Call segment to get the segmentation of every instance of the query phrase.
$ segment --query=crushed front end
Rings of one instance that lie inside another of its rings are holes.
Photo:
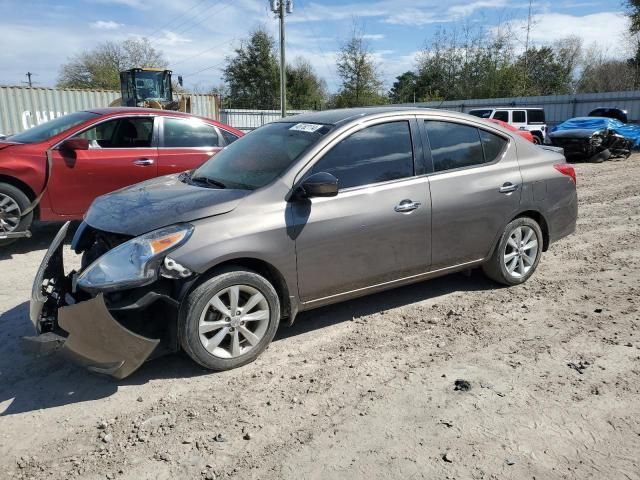
[[[612,158],[625,158],[629,156],[633,147],[633,140],[629,139],[610,129],[592,131],[584,130],[563,130],[552,132],[549,136],[553,145],[558,147],[563,148],[565,156],[570,160],[581,160],[594,161],[599,158],[605,159]]]
[[[64,339],[63,350],[80,363],[95,372],[107,374],[119,379],[126,377],[136,370],[149,358],[176,351],[178,347],[176,331],[180,300],[195,278],[194,274],[174,262],[166,254],[190,235],[188,227],[172,227],[134,238],[97,230],[84,223],[79,227],[72,243],[72,250],[84,256],[81,269],[65,274],[63,255],[64,240],[69,227],[68,222],[58,232],[44,258],[34,281],[30,306],[30,317],[38,334],[51,333]],[[145,257],[144,242],[152,246],[150,254]]]

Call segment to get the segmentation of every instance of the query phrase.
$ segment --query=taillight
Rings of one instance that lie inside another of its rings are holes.
[[[556,164],[555,163],[554,168],[561,173],[570,177],[577,186],[577,183],[576,174],[572,165],[564,163],[562,164]]]

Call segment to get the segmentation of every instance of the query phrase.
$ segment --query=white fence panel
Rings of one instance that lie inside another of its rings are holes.
[[[261,110],[239,109],[220,109],[220,121],[233,127],[245,131],[251,131],[267,123],[277,120],[281,118],[281,114],[280,110]],[[309,112],[309,110],[290,110],[286,112],[288,116],[292,116]]]
[[[585,116],[592,110],[602,106],[622,108],[628,111],[629,121],[636,123],[640,120],[640,91],[624,91],[622,92],[611,92],[548,96],[516,97],[501,98],[422,102],[414,104],[402,104],[421,107],[453,110],[467,113],[473,109],[487,107],[540,107],[544,108],[548,125],[556,125],[572,117]]]

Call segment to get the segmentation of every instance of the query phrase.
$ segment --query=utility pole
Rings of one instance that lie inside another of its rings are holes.
[[[291,14],[293,11],[293,0],[270,0],[272,11],[279,17],[280,25],[280,85],[281,107],[281,116],[286,118],[286,72],[285,49],[285,17],[287,13]]]
[[[529,70],[529,55],[530,35],[532,24],[532,0],[529,0],[528,16],[527,23],[526,31],[525,50],[525,62],[524,82],[524,90],[523,94],[527,94],[526,90],[528,82]]]
[[[32,80],[32,76],[34,75],[36,75],[31,72],[28,72],[25,74],[28,80],[26,81],[28,82],[22,82],[28,84],[29,88],[32,88],[33,84]]]

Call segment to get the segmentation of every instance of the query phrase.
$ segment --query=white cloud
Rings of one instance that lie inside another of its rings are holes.
[[[394,13],[392,13],[385,18],[385,23],[397,25],[424,25],[432,23],[436,23],[446,21],[446,13],[444,17],[442,12],[438,12],[423,10],[415,8],[406,8],[404,9],[400,9]]]
[[[100,20],[98,21],[92,22],[89,24],[91,28],[101,30],[116,30],[123,26],[124,25],[113,21],[106,21]]]
[[[457,5],[451,6],[447,12],[454,17],[464,17],[472,14],[479,9],[498,8],[508,7],[509,3],[507,0],[476,0],[478,1]]]
[[[362,38],[366,40],[381,40],[385,38],[385,35],[383,34],[365,34],[361,36],[363,37]]]
[[[159,38],[155,38],[154,43],[159,47],[167,47],[187,44],[193,42],[190,38],[178,34],[171,31],[164,31],[162,36]]]
[[[466,3],[458,3],[453,5],[449,5],[445,10],[425,7],[419,8],[414,7],[415,2],[411,2],[411,6],[403,7],[400,5],[394,5],[398,8],[393,8],[393,12],[387,15],[383,22],[390,24],[418,26],[439,23],[446,23],[461,19],[469,16],[481,9],[518,8],[517,4],[511,4],[506,0],[478,0]]]
[[[104,4],[108,4],[123,5],[128,7],[140,9],[148,9],[151,7],[150,2],[143,0],[91,0],[95,3]]]
[[[554,13],[547,13],[534,15],[530,39],[536,45],[548,44],[571,35],[575,35],[581,38],[586,46],[594,44],[606,51],[610,56],[624,57],[627,52],[620,46],[626,33],[628,22],[627,18],[620,12],[601,12],[583,16],[576,16],[568,14]],[[527,23],[525,19],[508,22],[509,26],[518,34],[525,31]]]

